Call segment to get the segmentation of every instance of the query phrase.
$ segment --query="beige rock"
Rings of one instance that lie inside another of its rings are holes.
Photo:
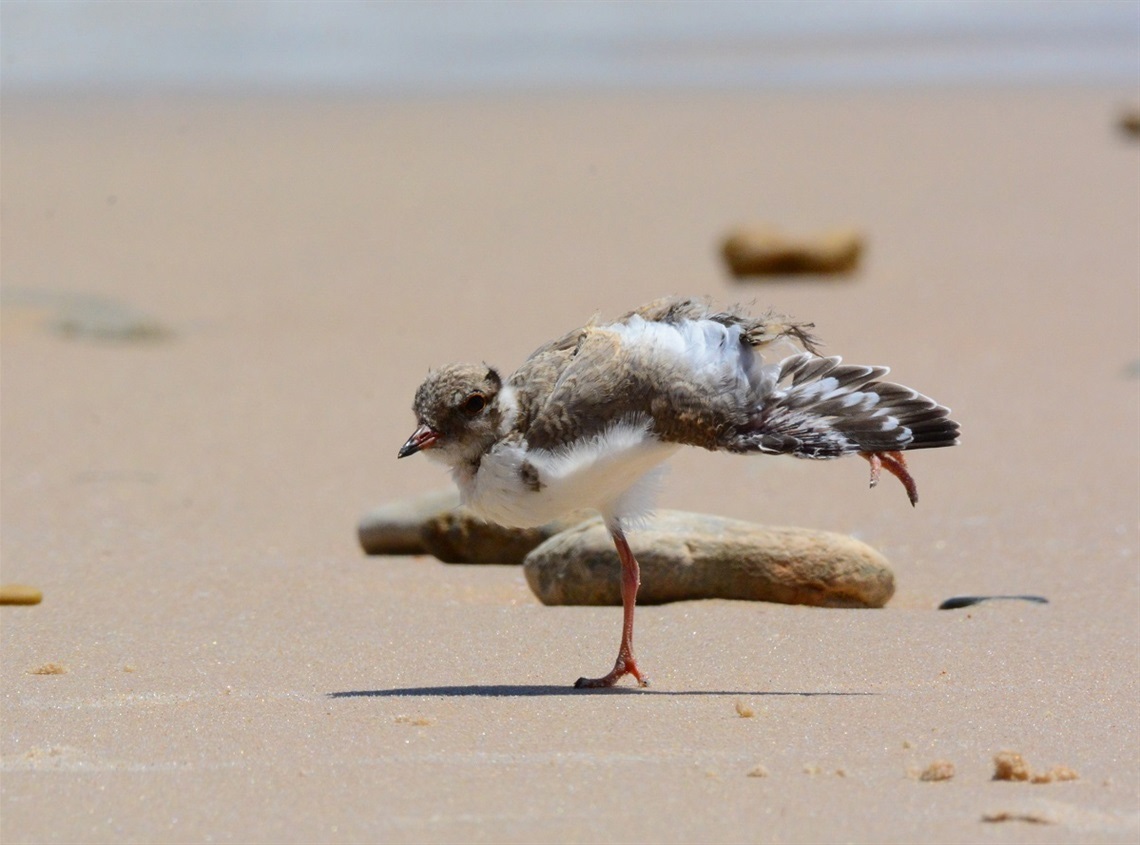
[[[885,558],[866,544],[847,536],[802,528],[775,528],[714,516],[662,510],[641,530],[630,530],[628,538],[642,570],[638,603],[656,604],[680,600],[711,598],[759,600],[830,607],[882,607],[894,593],[894,576]],[[544,604],[620,605],[619,562],[611,540],[600,518],[593,518],[555,536],[532,551],[523,563],[530,588]]]
[[[484,521],[462,507],[438,513],[424,522],[421,532],[421,540],[425,550],[442,561],[449,563],[470,563],[521,564],[530,552],[545,541],[581,521],[572,518],[529,529],[510,528]]]
[[[721,251],[728,268],[736,278],[754,275],[825,274],[849,273],[856,268],[864,249],[864,238],[859,231],[849,228],[836,229],[810,236],[794,236],[786,234],[766,223],[740,227],[730,232],[723,241]]]
[[[576,524],[580,519],[571,518],[533,529],[508,528],[483,521],[459,505],[459,492],[451,488],[380,506],[363,516],[358,525],[358,537],[364,552],[374,555],[403,555],[430,554],[447,563],[486,563],[521,564],[528,552],[558,532]]]

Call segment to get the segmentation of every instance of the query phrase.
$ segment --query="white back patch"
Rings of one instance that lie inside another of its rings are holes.
[[[749,345],[741,341],[742,329],[738,326],[729,326],[710,320],[687,320],[676,323],[664,323],[648,321],[634,314],[626,323],[609,325],[605,329],[617,334],[627,349],[640,353],[649,360],[660,360],[681,368],[689,373],[696,382],[720,387],[727,385],[746,389],[759,375],[757,370],[758,358]]]

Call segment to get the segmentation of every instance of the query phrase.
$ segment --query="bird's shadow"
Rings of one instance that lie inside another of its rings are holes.
[[[818,691],[754,691],[732,690],[668,690],[625,686],[597,689],[585,688],[581,689],[568,685],[457,685],[453,686],[416,687],[329,692],[326,696],[333,699],[348,698],[452,697],[474,697],[497,698],[580,695],[624,695],[713,696],[789,696],[809,697],[824,696],[869,696],[878,694],[870,692]]]

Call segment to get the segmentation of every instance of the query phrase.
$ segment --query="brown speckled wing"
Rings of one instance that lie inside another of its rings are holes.
[[[618,334],[603,327],[587,327],[576,334],[574,345],[561,344],[540,350],[512,377],[511,383],[521,392],[519,425],[531,447],[550,450],[562,447],[576,439],[598,434],[617,421],[647,419],[653,433],[662,440],[717,449],[719,431],[746,422],[745,410],[737,396],[710,394],[706,386],[696,382],[679,365],[656,354],[653,349],[623,344]]]

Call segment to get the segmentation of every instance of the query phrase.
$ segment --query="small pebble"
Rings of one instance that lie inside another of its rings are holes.
[[[7,584],[0,587],[0,605],[36,605],[40,603],[43,597],[40,589],[31,586],[19,584]]]
[[[682,600],[713,598],[766,601],[827,607],[882,607],[894,593],[894,576],[885,558],[866,544],[847,536],[803,528],[776,528],[715,516],[675,511],[658,511],[641,530],[629,531],[628,539],[641,568],[640,604],[658,604]],[[613,543],[600,518],[591,519],[551,538],[528,554],[523,566],[527,581],[539,600],[548,605],[620,605],[620,565]]]
[[[748,777],[761,778],[769,777],[769,772],[765,766],[761,765],[755,765],[747,774]]]
[[[729,233],[723,241],[721,249],[723,257],[731,273],[738,278],[747,276],[805,274],[836,274],[849,273],[857,267],[864,248],[864,239],[860,232],[849,228],[833,230],[816,235],[802,237],[787,235],[771,225],[756,224],[737,228]]]
[[[751,718],[755,716],[755,711],[751,706],[739,700],[735,702],[735,709],[737,714],[742,718]]]

